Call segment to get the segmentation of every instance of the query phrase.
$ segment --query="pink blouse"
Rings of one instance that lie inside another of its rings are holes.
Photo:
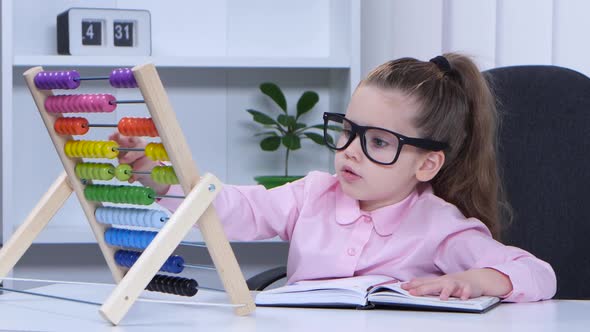
[[[248,241],[277,237],[290,242],[287,271],[288,283],[304,280],[378,274],[387,275],[402,281],[407,281],[415,277],[425,277],[436,276],[478,268],[493,268],[507,275],[512,282],[513,290],[504,300],[511,302],[536,301],[553,297],[556,291],[556,277],[551,265],[518,248],[504,245],[493,239],[487,227],[476,218],[465,218],[457,207],[435,196],[429,184],[420,186],[406,198],[398,203],[369,212],[361,210],[357,201],[343,193],[335,176],[321,172],[311,172],[303,179],[268,191],[263,186],[226,186],[213,202],[229,240]],[[181,202],[173,199],[162,199],[159,203],[173,212]],[[169,194],[183,194],[179,186],[173,186]]]

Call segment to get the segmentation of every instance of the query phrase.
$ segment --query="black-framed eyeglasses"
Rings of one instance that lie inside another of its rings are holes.
[[[383,128],[367,126],[360,126],[345,118],[345,114],[325,112],[323,116],[324,122],[324,142],[330,148],[337,151],[346,149],[354,140],[358,134],[363,152],[370,160],[378,164],[387,165],[393,164],[397,161],[403,145],[411,145],[423,149],[433,151],[439,151],[445,149],[449,144],[428,139],[408,137],[398,133]],[[334,131],[336,134],[335,140],[330,136],[329,131]]]

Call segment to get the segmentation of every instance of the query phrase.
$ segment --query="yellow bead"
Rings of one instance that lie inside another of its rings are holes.
[[[64,146],[64,152],[66,155],[67,156],[71,158],[73,156],[72,153],[72,148],[73,142],[74,141],[70,140],[69,141],[68,140]]]
[[[105,158],[112,159],[117,157],[119,152],[118,147],[119,149],[119,146],[117,142],[113,141],[109,141],[105,143],[103,147],[103,154]]]
[[[99,158],[103,156],[102,150],[105,143],[106,142],[100,141],[93,141],[92,143],[92,147],[91,151],[92,157],[97,158]]]

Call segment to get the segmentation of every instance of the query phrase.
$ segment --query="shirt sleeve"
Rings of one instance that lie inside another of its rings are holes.
[[[213,204],[220,219],[228,239],[236,241],[249,241],[273,238],[279,236],[282,240],[289,241],[297,219],[303,200],[303,192],[306,178],[275,188],[268,190],[262,186],[243,186],[225,185],[221,191],[216,197]],[[177,209],[182,201],[164,198],[158,203],[173,212]],[[170,188],[168,195],[182,195],[182,189],[177,185]]]
[[[450,234],[437,249],[435,257],[435,264],[445,274],[480,268],[492,268],[508,276],[514,289],[502,299],[506,302],[528,302],[553,298],[556,292],[556,274],[550,265],[522,249],[510,246],[506,246],[493,239],[485,225],[477,220],[469,219],[463,223],[474,225],[471,227],[467,227]]]

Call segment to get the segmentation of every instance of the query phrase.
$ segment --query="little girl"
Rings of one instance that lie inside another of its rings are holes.
[[[406,58],[388,62],[375,69],[359,84],[352,97],[346,114],[324,113],[325,127],[339,127],[338,136],[334,141],[326,139],[327,145],[335,151],[335,175],[313,171],[301,180],[270,190],[257,186],[226,186],[213,202],[229,239],[247,241],[277,237],[290,242],[287,270],[288,283],[309,279],[333,278],[377,274],[390,276],[406,283],[402,286],[413,295],[439,295],[442,300],[453,296],[465,299],[483,295],[498,296],[510,302],[534,301],[551,298],[556,293],[556,276],[550,265],[523,250],[501,244],[492,237],[499,233],[500,206],[504,206],[496,159],[496,136],[497,118],[494,99],[484,78],[472,61],[458,54],[444,54],[427,62]],[[120,162],[133,164],[135,169],[145,170],[153,167],[153,162],[137,153],[128,153],[120,157]],[[183,194],[179,186],[168,187],[151,183],[147,177],[136,179],[162,193]],[[142,146],[142,141],[113,134],[112,138],[124,146]],[[164,199],[159,203],[174,212],[180,203],[176,200]]]

